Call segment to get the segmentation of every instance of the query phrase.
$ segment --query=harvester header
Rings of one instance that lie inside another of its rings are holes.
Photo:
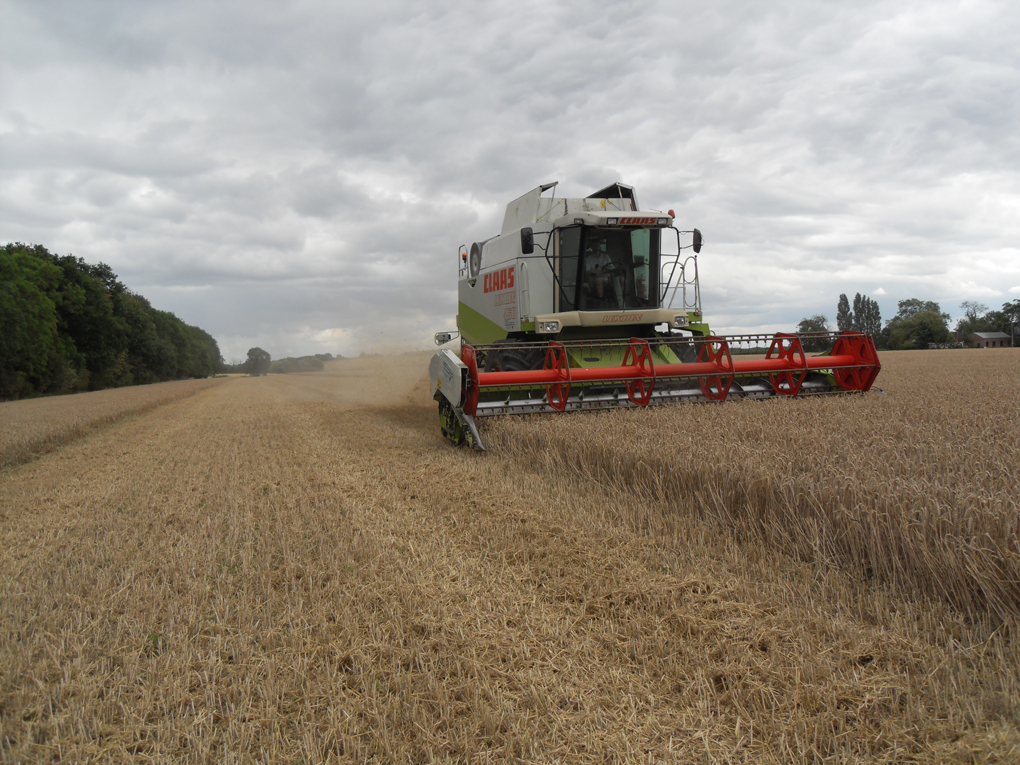
[[[699,230],[676,229],[674,211],[641,210],[633,188],[617,182],[583,198],[555,198],[555,182],[538,187],[508,204],[499,236],[459,247],[458,332],[437,332],[435,341],[441,346],[461,336],[460,354],[441,349],[430,362],[430,377],[445,436],[483,449],[475,419],[483,416],[653,405],[684,401],[720,401],[732,396],[758,398],[869,390],[881,366],[871,336],[853,332],[715,337],[702,316],[697,263],[703,240]]]

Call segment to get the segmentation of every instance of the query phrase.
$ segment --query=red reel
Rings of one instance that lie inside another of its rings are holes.
[[[570,372],[569,361],[566,349],[561,342],[551,341],[547,350],[544,369],[554,371],[563,382],[552,385],[546,386],[547,399],[549,406],[558,411],[565,411],[570,391]]]
[[[729,374],[711,375],[700,377],[699,380],[703,395],[708,399],[720,401],[725,400],[733,380],[733,363],[728,344],[724,339],[719,337],[710,336],[703,339],[699,352],[698,361],[711,363],[716,365],[720,372]]]

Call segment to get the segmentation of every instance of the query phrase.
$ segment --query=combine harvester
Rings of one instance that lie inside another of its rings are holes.
[[[431,390],[438,404],[442,431],[450,440],[484,450],[475,420],[487,416],[643,406],[689,401],[722,401],[730,397],[765,397],[869,391],[881,368],[872,337],[859,332],[714,336],[702,316],[697,267],[702,238],[699,230],[681,231],[674,227],[674,212],[640,211],[633,188],[617,183],[583,198],[556,198],[555,183],[540,186],[508,204],[500,235],[459,249],[459,294],[458,331],[435,333],[438,346],[462,336],[461,353],[441,349],[430,362]],[[663,254],[663,245],[675,239],[676,254]]]

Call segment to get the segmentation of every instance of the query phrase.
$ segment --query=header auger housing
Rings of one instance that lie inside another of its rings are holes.
[[[722,401],[732,396],[761,398],[869,390],[881,368],[871,336],[856,332],[764,335],[714,336],[702,316],[696,262],[703,241],[699,230],[681,231],[673,227],[674,212],[639,211],[633,188],[617,183],[579,200],[543,195],[557,184],[542,185],[509,204],[499,236],[460,249],[459,311],[457,321],[462,342],[460,355],[441,349],[429,363],[433,397],[439,402],[442,431],[449,439],[483,449],[475,418],[496,415],[653,405],[686,401]],[[437,344],[449,343],[459,333],[437,332]],[[664,254],[662,244],[676,240],[675,253]],[[671,307],[679,292],[681,305]]]

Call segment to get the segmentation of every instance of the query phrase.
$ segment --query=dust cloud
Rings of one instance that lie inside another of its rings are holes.
[[[326,362],[324,371],[281,375],[271,375],[265,378],[249,378],[244,384],[271,384],[283,398],[304,401],[322,401],[347,409],[391,407],[433,408],[428,377],[428,367],[433,351],[417,351],[390,355],[368,356]]]

